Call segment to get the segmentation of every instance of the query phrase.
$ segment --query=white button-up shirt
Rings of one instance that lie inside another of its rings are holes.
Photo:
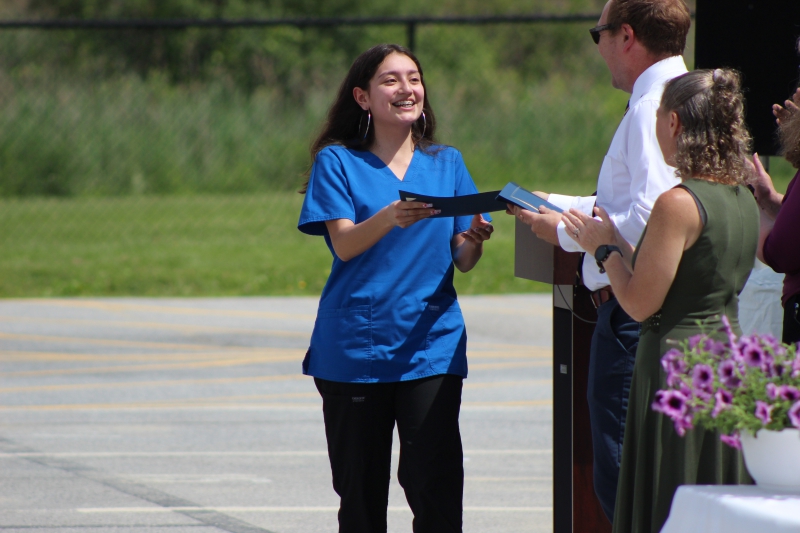
[[[624,238],[633,245],[637,244],[651,213],[655,201],[661,193],[677,185],[680,181],[675,175],[675,168],[665,164],[656,135],[656,116],[665,82],[688,71],[681,56],[674,56],[656,63],[643,72],[634,83],[628,110],[616,131],[599,173],[596,197],[578,197],[550,194],[548,201],[565,210],[574,208],[591,215],[595,204],[606,210]],[[610,284],[608,276],[601,273],[592,257],[587,257],[583,264],[583,279],[587,289],[596,290]],[[556,229],[560,245],[566,252],[585,252],[569,235],[562,221]]]

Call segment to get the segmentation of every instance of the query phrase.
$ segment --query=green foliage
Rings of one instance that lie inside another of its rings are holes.
[[[39,69],[66,68],[87,77],[106,77],[113,74],[134,72],[143,77],[163,72],[172,83],[214,80],[225,80],[249,92],[265,85],[298,102],[311,91],[329,85],[331,76],[338,78],[360,52],[374,44],[388,41],[405,42],[405,28],[401,26],[352,26],[321,28],[284,26],[267,28],[230,30],[207,28],[180,30],[158,30],[26,31],[6,32],[0,37],[7,52],[1,61],[9,72],[21,68],[29,71],[33,61]],[[32,0],[16,9],[7,6],[6,11],[11,18],[84,19],[254,19],[420,15],[475,15],[521,13],[599,13],[604,2],[587,0],[522,2],[518,0],[506,0],[488,5],[470,0],[450,0],[434,4],[420,0],[412,0],[401,5],[385,0],[97,0],[90,2],[75,0]],[[491,59],[491,70],[512,70],[541,79],[555,69],[580,69],[582,61],[571,60],[562,64],[562,58],[573,56],[581,47],[576,37],[580,32],[581,40],[588,40],[584,26],[578,32],[574,25],[547,24],[535,26],[499,25],[471,28],[470,50],[456,48],[452,66],[475,65],[470,58],[474,52]],[[438,44],[445,48],[455,41],[448,39]],[[443,61],[439,67],[446,67],[449,61]]]

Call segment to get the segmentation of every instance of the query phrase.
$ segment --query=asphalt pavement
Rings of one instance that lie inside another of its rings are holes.
[[[302,375],[300,366],[313,326],[317,302],[314,298],[104,299],[0,300],[0,529],[11,532],[48,532],[291,533],[335,532],[338,500],[331,486],[320,400],[311,378]],[[551,299],[549,295],[460,297],[467,325],[470,375],[465,383],[461,421],[465,458],[464,532],[502,533],[552,532],[552,458]],[[393,478],[389,506],[389,532],[411,532],[411,516],[401,488]]]

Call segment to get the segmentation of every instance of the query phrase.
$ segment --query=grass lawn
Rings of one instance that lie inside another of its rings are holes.
[[[149,296],[294,295],[319,295],[329,272],[331,257],[322,239],[303,235],[295,227],[302,199],[296,192],[257,196],[141,197],[60,200],[42,199],[0,201],[0,297],[95,296],[145,295]],[[456,274],[456,286],[462,294],[532,291],[545,288],[513,277],[513,218],[500,213],[495,216],[497,230],[480,264],[470,274]]]
[[[322,239],[301,234],[295,227],[302,199],[297,193],[283,192],[268,194],[232,196],[130,196],[121,198],[31,199],[0,199],[0,297],[97,296],[123,296],[317,295],[321,292],[330,268],[331,257]],[[514,219],[500,212],[494,215],[496,231],[476,269],[467,274],[456,273],[456,287],[461,294],[512,293],[547,290],[547,286],[513,277]],[[579,180],[529,183],[533,187],[574,194],[590,192],[593,176]],[[785,161],[773,157],[771,171],[778,189],[783,191],[794,172]]]

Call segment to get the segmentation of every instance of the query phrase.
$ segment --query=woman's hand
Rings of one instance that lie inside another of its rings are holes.
[[[776,121],[779,125],[783,119],[784,120],[800,109],[800,88],[798,88],[793,95],[791,99],[787,99],[784,103],[785,108],[779,104],[772,105],[773,113],[776,117]]]
[[[490,239],[494,229],[493,225],[484,219],[481,214],[478,214],[473,217],[471,224],[470,229],[461,234],[466,240],[476,245],[480,245],[486,240]]]
[[[759,158],[757,152],[751,160],[745,160],[752,174],[752,178],[751,185],[753,186],[755,198],[759,206],[766,216],[774,220],[777,214],[780,209],[783,198],[775,189],[771,178],[764,168]]]
[[[483,248],[482,243],[490,238],[494,230],[492,224],[487,221],[479,213],[473,217],[470,229],[466,231],[454,236],[451,241],[451,248],[454,265],[462,272],[467,272],[473,268],[481,257],[483,252]]]
[[[419,221],[441,212],[440,210],[433,209],[431,204],[420,202],[409,202],[397,200],[386,206],[370,218],[357,224],[350,220],[344,219],[329,220],[325,222],[335,253],[343,261],[347,261],[361,254],[373,246],[395,227],[406,228]]]
[[[595,207],[594,211],[600,218],[600,220],[595,219],[576,209],[572,209],[562,214],[562,219],[571,238],[577,242],[584,250],[593,255],[595,251],[602,244],[617,244],[617,229],[614,223],[610,218],[607,212],[602,207]]]
[[[406,228],[421,220],[440,213],[441,210],[432,209],[432,204],[420,202],[406,201],[396,200],[384,208],[385,215],[389,224],[395,226],[402,228]]]

